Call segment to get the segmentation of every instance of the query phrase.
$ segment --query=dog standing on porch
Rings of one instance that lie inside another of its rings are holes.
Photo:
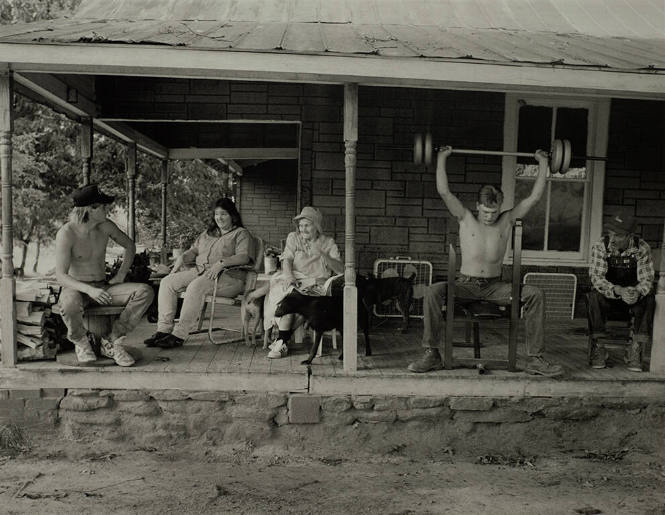
[[[263,307],[264,297],[252,298],[245,295],[241,303],[241,324],[242,322],[241,334],[247,346],[256,346],[256,334],[263,325]],[[263,338],[263,349],[267,349],[268,345],[269,331],[265,331]]]

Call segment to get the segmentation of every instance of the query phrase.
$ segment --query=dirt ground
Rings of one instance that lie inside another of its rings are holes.
[[[583,451],[547,457],[531,456],[492,456],[460,457],[448,451],[435,458],[415,460],[398,453],[381,456],[323,456],[315,458],[291,455],[282,448],[222,447],[190,445],[186,447],[109,449],[82,448],[71,442],[44,443],[21,453],[0,455],[0,513],[127,513],[156,514],[185,513],[379,513],[392,514],[425,513],[471,514],[475,513],[512,514],[606,513],[611,514],[665,514],[665,467],[656,456],[626,449],[605,453]]]

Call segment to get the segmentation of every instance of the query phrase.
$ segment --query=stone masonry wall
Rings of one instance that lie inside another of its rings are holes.
[[[43,390],[25,391],[0,391],[0,422],[39,427],[62,437],[86,443],[102,440],[133,445],[173,444],[189,438],[207,445],[250,443],[254,446],[275,445],[312,454],[336,452],[401,453],[420,455],[452,451],[459,454],[491,452],[545,454],[559,450],[614,449],[635,446],[655,452],[663,452],[660,444],[665,436],[665,400],[606,398],[512,398],[440,397],[324,396],[301,394],[163,390],[157,391],[127,390]]]

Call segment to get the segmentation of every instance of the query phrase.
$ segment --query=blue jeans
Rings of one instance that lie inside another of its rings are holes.
[[[124,283],[109,285],[104,282],[89,283],[97,287],[103,288],[113,297],[109,306],[126,306],[113,324],[110,338],[116,339],[129,333],[136,327],[151,304],[154,296],[153,288],[149,284],[137,283]],[[83,317],[84,309],[91,305],[101,306],[86,294],[74,289],[63,287],[57,305],[63,320],[68,329],[68,339],[74,342],[79,340],[86,335],[86,330],[83,324]]]
[[[526,329],[526,348],[528,356],[541,356],[544,350],[545,300],[541,289],[531,285],[521,285],[521,300],[524,307],[524,314]],[[445,304],[447,293],[447,282],[433,283],[427,290],[424,299],[424,331],[422,345],[427,348],[442,348],[442,339],[445,334],[445,318],[442,313],[442,308]],[[512,285],[497,278],[474,278],[462,275],[455,283],[455,297],[462,299],[486,300],[496,304],[508,306],[511,302]]]

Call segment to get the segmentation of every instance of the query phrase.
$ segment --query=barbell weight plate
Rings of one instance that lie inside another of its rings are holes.
[[[423,143],[422,134],[416,133],[414,137],[413,157],[413,161],[415,165],[421,164],[423,156]]]
[[[432,136],[430,132],[425,133],[424,148],[424,162],[427,166],[431,165],[432,161],[432,151],[433,153],[432,144]]]
[[[560,174],[565,174],[569,169],[572,156],[572,151],[571,142],[565,138],[563,141],[563,153],[561,169]]]
[[[552,146],[549,163],[550,167],[550,174],[553,175],[559,172],[561,168],[563,161],[563,157],[564,147],[562,141],[558,139],[555,139]]]

